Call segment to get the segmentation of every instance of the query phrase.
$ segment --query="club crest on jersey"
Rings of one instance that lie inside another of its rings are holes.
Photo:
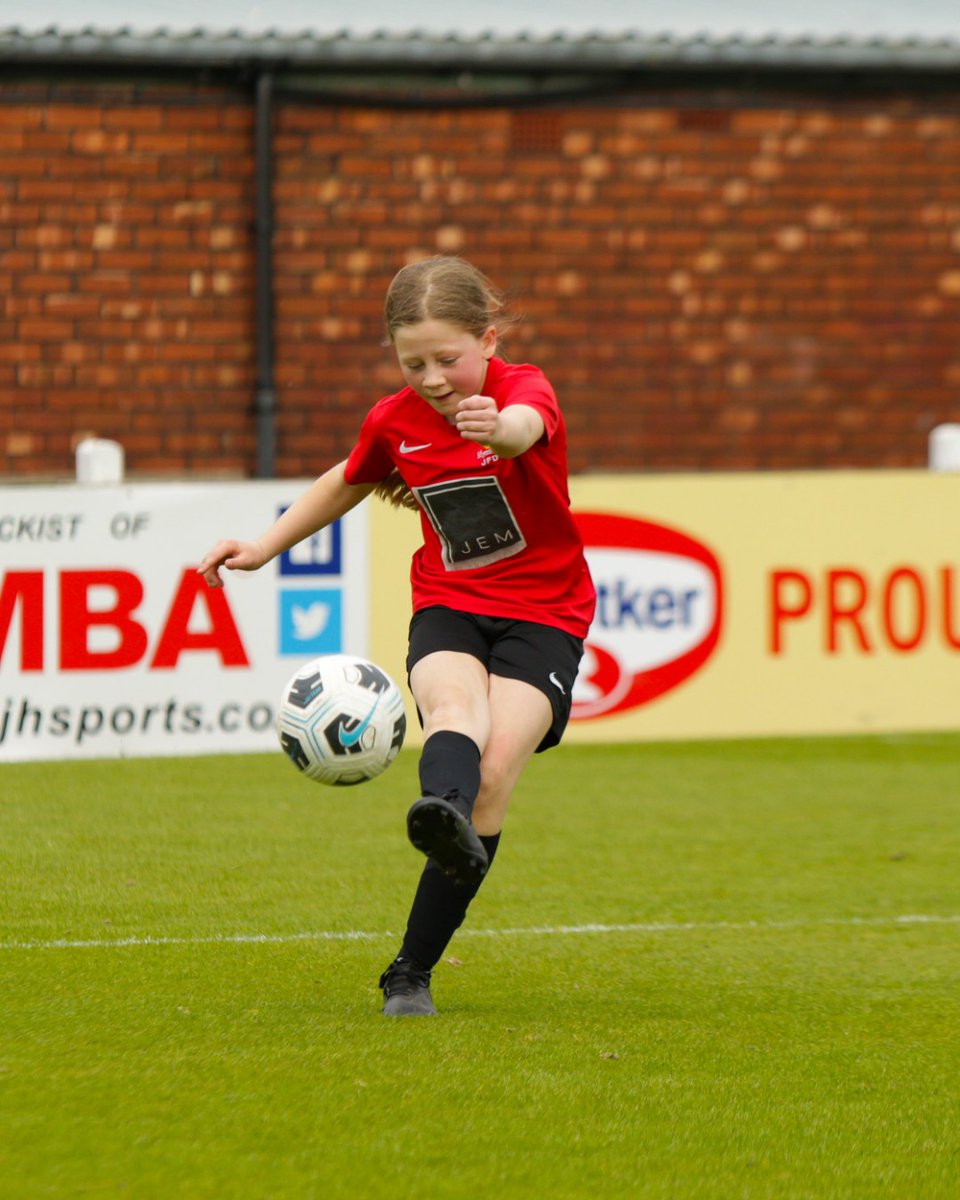
[[[480,446],[477,450],[477,459],[480,466],[487,467],[499,461],[499,455],[486,446]]]

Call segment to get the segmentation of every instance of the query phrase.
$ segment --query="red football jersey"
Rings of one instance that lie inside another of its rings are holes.
[[[483,445],[467,440],[410,387],[380,400],[368,413],[346,465],[346,481],[352,484],[381,482],[396,468],[420,504],[424,544],[413,557],[411,573],[414,611],[434,604],[487,616],[528,620],[557,627],[583,639],[594,613],[595,594],[577,528],[570,512],[567,475],[565,426],[552,387],[537,367],[491,359],[482,390],[502,409],[517,402],[536,408],[544,421],[545,435],[522,455],[504,460]]]

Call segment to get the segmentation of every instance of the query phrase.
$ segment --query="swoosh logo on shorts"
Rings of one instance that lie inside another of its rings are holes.
[[[432,446],[432,442],[422,444],[408,445],[404,439],[399,446],[399,452],[402,454],[408,454],[417,451],[426,449]]]
[[[346,731],[341,724],[338,733],[340,744],[345,748],[349,748],[358,743],[373,717],[383,694],[379,692],[368,714],[354,730]]]
[[[550,673],[548,677],[550,682],[560,690],[562,694],[566,695],[566,691],[558,677],[556,671]]]

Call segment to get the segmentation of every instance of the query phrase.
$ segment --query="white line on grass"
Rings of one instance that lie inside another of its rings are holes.
[[[824,926],[869,927],[960,924],[960,914],[903,914],[877,917],[826,917],[818,920],[770,921],[662,922],[560,925],[477,929],[461,929],[456,936],[493,938],[531,936],[596,935],[623,933],[647,934],[722,931],[758,931],[815,928]],[[278,934],[221,934],[204,937],[172,937],[136,936],[112,939],[59,939],[13,942],[0,942],[0,951],[29,950],[137,948],[155,946],[185,946],[245,944],[287,944],[301,942],[395,940],[401,935],[392,931],[320,930]]]

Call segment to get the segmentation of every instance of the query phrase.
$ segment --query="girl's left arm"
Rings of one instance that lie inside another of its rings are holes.
[[[375,484],[350,485],[345,479],[345,460],[331,468],[310,485],[256,541],[241,541],[233,538],[221,539],[205,556],[196,570],[204,577],[209,587],[218,588],[223,586],[220,569],[256,571],[279,554],[347,513],[374,490]]]

